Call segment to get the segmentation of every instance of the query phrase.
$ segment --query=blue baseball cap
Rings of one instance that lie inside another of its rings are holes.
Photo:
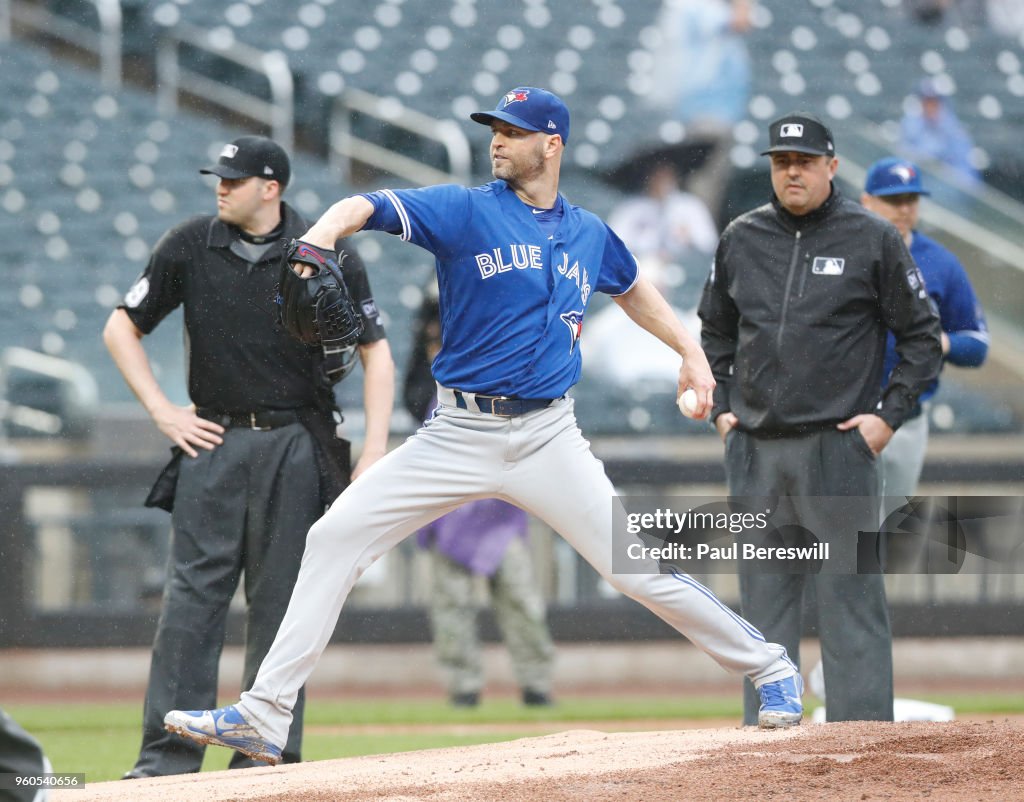
[[[903,194],[929,195],[930,193],[923,188],[919,168],[913,163],[907,160],[895,157],[887,157],[876,162],[868,169],[865,185],[865,193],[874,196],[885,196]]]
[[[473,121],[486,125],[497,119],[526,130],[561,136],[563,143],[568,143],[570,123],[569,111],[563,101],[557,96],[546,90],[533,87],[518,87],[506,93],[499,101],[495,110],[474,112],[470,116]]]

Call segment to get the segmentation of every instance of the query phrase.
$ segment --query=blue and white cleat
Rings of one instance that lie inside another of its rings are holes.
[[[187,711],[173,710],[167,713],[164,719],[164,729],[203,744],[212,744],[234,749],[255,760],[277,766],[282,760],[282,750],[262,737],[254,726],[247,721],[233,704],[219,709]]]
[[[803,712],[801,699],[804,683],[799,673],[785,679],[765,683],[757,689],[761,700],[758,716],[758,726],[763,729],[789,728],[800,724]]]

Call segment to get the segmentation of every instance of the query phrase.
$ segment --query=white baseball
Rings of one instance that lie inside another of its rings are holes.
[[[692,388],[688,388],[679,397],[677,404],[682,414],[687,417],[693,417],[695,411],[697,407],[698,399],[696,391]]]

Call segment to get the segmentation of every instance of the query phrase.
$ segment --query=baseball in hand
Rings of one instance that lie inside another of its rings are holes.
[[[676,402],[682,414],[687,417],[693,417],[697,407],[698,399],[696,391],[692,388],[687,388],[680,396]]]

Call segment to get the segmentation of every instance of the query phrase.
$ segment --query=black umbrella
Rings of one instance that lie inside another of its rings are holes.
[[[668,164],[674,167],[678,178],[682,182],[688,174],[699,169],[718,145],[715,140],[695,138],[672,144],[660,144],[641,149],[614,167],[599,173],[600,177],[608,183],[625,192],[636,194],[643,192],[647,179],[655,168]]]

